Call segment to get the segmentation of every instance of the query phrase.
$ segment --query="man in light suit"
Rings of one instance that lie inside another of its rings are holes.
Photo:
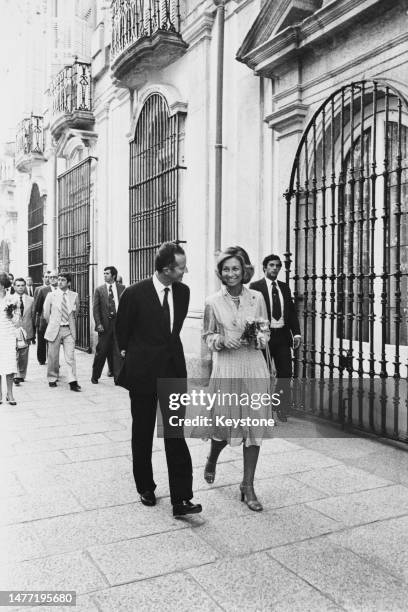
[[[15,289],[18,300],[17,312],[20,314],[20,326],[25,330],[27,345],[25,348],[19,348],[17,351],[17,375],[14,379],[14,382],[17,386],[24,381],[26,377],[29,353],[29,345],[34,337],[34,314],[33,307],[34,299],[25,293],[26,287],[26,281],[22,278],[17,278],[15,281]]]
[[[95,322],[95,328],[98,333],[98,340],[93,364],[91,382],[97,384],[102,372],[106,359],[108,359],[109,371],[113,373],[115,380],[119,372],[121,363],[121,359],[116,337],[115,324],[118,307],[120,298],[124,290],[124,286],[116,282],[118,271],[114,266],[108,266],[104,268],[104,284],[96,288],[94,296],[93,307],[93,314]]]
[[[44,337],[48,342],[48,361],[47,376],[50,387],[56,387],[59,373],[59,363],[60,345],[63,345],[65,359],[69,370],[68,377],[69,386],[72,391],[80,391],[81,387],[78,384],[76,374],[75,349],[76,330],[75,321],[76,316],[79,309],[79,298],[77,293],[70,290],[71,274],[66,272],[61,272],[58,276],[58,289],[54,292],[49,292],[45,299],[43,312],[47,325]]]

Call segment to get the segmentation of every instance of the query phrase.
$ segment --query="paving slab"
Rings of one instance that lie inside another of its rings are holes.
[[[306,539],[335,531],[343,527],[343,523],[331,519],[309,508],[305,505],[298,505],[260,513],[255,513],[247,508],[247,514],[237,517],[233,516],[227,521],[220,519],[208,519],[203,515],[203,523],[197,530],[200,536],[217,550],[223,556],[237,556],[265,550],[283,544]]]
[[[63,552],[81,551],[92,546],[105,544],[183,529],[187,527],[185,523],[174,520],[170,513],[158,505],[153,508],[146,508],[139,502],[122,506],[116,506],[104,508],[37,521],[31,524],[32,531],[40,540],[47,555],[53,555]]]
[[[408,488],[398,485],[383,487],[370,490],[332,497],[307,503],[308,506],[336,520],[341,521],[350,526],[367,523],[375,521],[408,514]]]
[[[284,475],[279,475],[273,478],[258,480],[255,483],[255,489],[259,500],[261,501],[265,511],[272,510],[270,509],[300,504],[304,502],[322,498],[325,495],[317,489],[298,481],[291,477]],[[205,490],[201,490],[197,494],[197,498],[205,509],[205,519],[223,516],[227,517],[248,514],[248,509],[246,505],[240,501],[240,497],[238,485],[209,488]]]
[[[39,489],[35,493],[23,495],[7,499],[7,503],[3,506],[0,512],[0,523],[4,525],[20,523],[39,519],[82,511],[83,507],[72,493],[63,488],[55,487],[56,488]]]
[[[23,523],[25,524],[11,525],[4,527],[0,527],[0,565],[5,565],[9,563],[18,562],[45,555],[45,549],[42,544],[41,540],[34,531],[30,523]]]
[[[341,460],[346,459],[351,460],[367,456],[378,451],[378,442],[365,438],[357,437],[343,438],[308,438],[299,440],[298,444],[305,447]]]
[[[326,494],[327,496],[338,495],[382,487],[392,485],[392,481],[377,477],[357,468],[342,464],[321,469],[312,470],[305,472],[294,474],[291,476],[298,481],[315,488]]]
[[[89,548],[90,556],[101,570],[108,580],[110,585],[116,585],[121,583],[144,579],[212,562],[218,557],[214,549],[189,530],[184,530],[164,533],[107,545]]]
[[[383,568],[385,570],[392,573],[396,577],[406,581],[408,586],[408,516],[381,521],[347,530],[340,533],[334,534],[329,537],[331,541],[346,548],[363,557],[368,561]]]
[[[283,610],[316,612],[316,610],[323,610],[332,612],[342,610],[335,603],[290,571],[279,564],[265,553],[258,553],[241,558],[227,559],[196,568],[189,569],[187,573],[194,577],[204,590],[220,605],[223,610],[231,611],[244,610],[252,611]]]
[[[333,600],[338,605],[351,612],[388,612],[407,611],[407,584],[396,578],[390,573],[379,568],[354,553],[339,546],[325,537],[297,543],[273,549],[267,553],[277,560],[285,567]]]
[[[290,474],[307,471],[312,469],[328,467],[340,464],[340,461],[326,456],[311,450],[302,449],[297,451],[260,455],[258,462],[256,474],[257,478],[267,478],[279,474]],[[233,462],[233,465],[239,466],[239,462]]]
[[[91,597],[99,612],[110,612],[117,610],[124,612],[149,612],[156,610],[163,612],[194,612],[214,612],[222,609],[215,602],[193,578],[185,573],[177,572],[168,575],[136,582],[101,591]]]
[[[80,594],[100,589],[108,585],[106,580],[88,556],[82,553],[72,553],[74,554],[61,555],[26,561],[19,563],[12,563],[0,567],[0,582],[3,590],[14,590],[18,584],[18,590],[74,590]]]
[[[395,483],[402,484],[408,487],[408,454],[406,450],[379,445],[377,452],[361,458],[353,460],[353,465],[367,472],[379,477],[391,480]],[[344,462],[349,464],[349,460],[345,459]]]

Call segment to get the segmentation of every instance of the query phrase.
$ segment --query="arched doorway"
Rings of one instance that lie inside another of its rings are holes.
[[[35,182],[32,187],[28,209],[28,273],[33,279],[34,286],[40,286],[42,283],[43,268],[44,264],[43,259],[43,242],[44,220],[44,206],[45,196],[41,197],[38,186]]]
[[[155,251],[163,241],[178,241],[178,208],[180,171],[184,168],[181,164],[180,143],[183,133],[184,115],[180,113],[170,115],[166,99],[161,95],[156,93],[149,96],[144,104],[137,122],[134,139],[130,144],[130,206],[129,217],[130,235],[129,239],[130,267],[130,282],[133,283],[148,277],[153,273]]]
[[[288,279],[291,275],[295,285],[295,297],[303,329],[303,347],[295,358],[295,370],[299,379],[297,403],[309,410],[354,426],[399,439],[408,440],[408,408],[406,383],[408,367],[408,108],[405,100],[391,87],[375,82],[362,82],[348,84],[332,94],[319,108],[307,126],[296,153],[287,195],[287,230],[286,267]]]

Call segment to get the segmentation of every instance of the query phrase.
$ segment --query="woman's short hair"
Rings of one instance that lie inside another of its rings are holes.
[[[254,274],[254,268],[250,261],[248,253],[240,246],[231,246],[226,249],[220,253],[217,259],[217,266],[216,273],[219,278],[223,283],[222,274],[222,268],[225,261],[230,258],[235,257],[240,261],[242,268],[243,274],[242,283],[245,284],[249,282],[252,278]]]
[[[11,285],[11,283],[7,273],[3,271],[0,271],[0,285],[4,286],[3,287],[3,288],[8,289]]]

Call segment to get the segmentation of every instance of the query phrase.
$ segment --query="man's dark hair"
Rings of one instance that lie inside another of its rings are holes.
[[[109,271],[116,282],[118,274],[118,270],[113,266],[107,266],[104,268],[104,272],[107,271]]]
[[[174,242],[164,242],[159,248],[156,254],[155,263],[155,270],[161,273],[163,269],[167,267],[171,268],[176,265],[175,255],[185,255],[184,249],[178,244]]]
[[[18,279],[17,277],[14,281],[14,283],[21,282],[23,282],[25,286],[26,284],[26,280],[24,278],[20,277]]]
[[[14,282],[14,275],[13,274],[9,272],[8,274],[9,280],[10,278],[11,276],[11,278]]]
[[[263,261],[262,264],[264,270],[265,270],[269,262],[272,261],[277,260],[282,264],[281,257],[280,259],[279,255],[271,254],[267,256],[266,256]]]
[[[71,283],[72,277],[71,273],[67,272],[59,272],[58,275],[58,277],[61,277],[66,279],[68,283]]]

